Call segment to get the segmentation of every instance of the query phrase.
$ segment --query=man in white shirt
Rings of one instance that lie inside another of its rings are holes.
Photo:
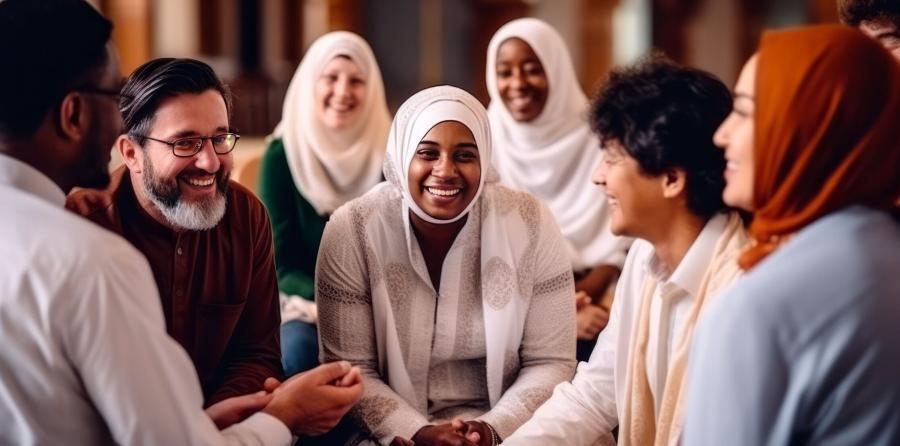
[[[735,259],[746,238],[739,216],[728,214],[721,197],[725,159],[712,142],[713,132],[729,112],[731,96],[727,87],[708,73],[675,65],[655,55],[636,65],[614,71],[594,101],[590,118],[594,131],[599,134],[604,156],[594,175],[594,181],[604,188],[611,204],[611,230],[616,234],[638,238],[630,249],[616,292],[609,325],[601,334],[589,362],[580,364],[573,382],[558,384],[551,399],[538,409],[532,419],[504,441],[504,445],[586,445],[615,443],[610,432],[619,426],[619,445],[675,444],[680,433],[682,380],[692,327],[709,298],[738,275]]]
[[[6,69],[0,71],[0,202],[5,206],[0,221],[0,336],[3,340],[0,361],[0,444],[290,444],[292,435],[319,434],[331,428],[362,394],[359,372],[345,363],[330,363],[284,383],[268,382],[268,390],[225,400],[203,411],[199,380],[186,353],[167,334],[156,288],[148,263],[125,240],[63,209],[65,194],[74,187],[102,187],[108,180],[109,149],[123,125],[117,109],[121,80],[116,53],[109,41],[111,24],[82,0],[0,0],[0,56]]]

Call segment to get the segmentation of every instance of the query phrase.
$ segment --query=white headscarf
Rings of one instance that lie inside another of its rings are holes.
[[[286,94],[281,122],[276,127],[272,136],[283,140],[286,155],[291,173],[299,193],[306,198],[320,215],[329,214],[347,201],[362,195],[379,182],[386,138],[391,120],[386,102],[383,82],[379,68],[369,45],[358,35],[343,30],[324,35],[316,40],[306,53],[291,82]],[[366,93],[362,108],[355,121],[345,128],[338,130],[326,128],[316,113],[315,86],[326,65],[337,56],[346,56],[359,68],[366,80]]]
[[[420,91],[408,99],[399,109],[391,127],[387,145],[387,157],[384,166],[384,176],[402,191],[404,205],[425,221],[437,224],[452,223],[464,217],[476,203],[490,174],[491,140],[489,124],[483,105],[467,92],[452,86],[439,86]],[[479,181],[478,189],[473,199],[461,213],[452,219],[444,220],[437,219],[429,215],[420,208],[411,197],[407,179],[408,170],[418,144],[434,125],[446,121],[456,121],[466,126],[472,133],[478,148],[482,174]]]
[[[574,269],[579,270],[606,263],[622,266],[627,242],[612,235],[608,229],[609,220],[605,195],[591,181],[592,172],[602,157],[598,140],[587,125],[588,101],[578,82],[568,50],[561,36],[551,27],[538,19],[526,18],[509,22],[498,30],[491,40],[488,49],[486,73],[487,86],[491,101],[488,110],[493,132],[494,150],[493,162],[503,183],[535,195],[548,206],[555,217],[567,242]],[[549,85],[547,101],[541,113],[532,122],[519,122],[514,119],[504,104],[497,86],[496,65],[498,49],[509,38],[519,38],[529,45],[542,63]]]

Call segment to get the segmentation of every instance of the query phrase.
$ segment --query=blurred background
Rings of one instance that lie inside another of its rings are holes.
[[[754,51],[761,31],[766,28],[837,21],[836,0],[92,0],[93,4],[115,23],[113,39],[119,51],[125,75],[150,58],[163,57],[192,57],[210,63],[235,92],[233,125],[244,137],[236,154],[259,151],[264,136],[270,133],[280,119],[283,98],[289,82],[307,47],[321,34],[340,29],[357,32],[371,44],[380,65],[392,111],[417,90],[439,83],[460,86],[486,102],[485,73],[486,49],[491,36],[505,22],[523,16],[539,17],[557,28],[567,42],[585,92],[592,95],[611,66],[629,62],[656,47],[675,60],[713,72],[732,86],[744,61]]]

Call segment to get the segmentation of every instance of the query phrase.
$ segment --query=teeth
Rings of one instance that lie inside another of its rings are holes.
[[[434,195],[446,197],[453,196],[459,193],[461,189],[453,189],[447,190],[432,188],[426,188],[430,193]]]
[[[215,181],[214,177],[211,177],[207,179],[193,178],[186,178],[185,181],[190,184],[196,186],[200,187],[204,187],[212,185]]]
[[[351,111],[354,107],[350,105],[336,104],[330,104],[329,107],[333,110],[341,113]]]

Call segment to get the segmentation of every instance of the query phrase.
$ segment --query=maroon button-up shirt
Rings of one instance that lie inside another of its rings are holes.
[[[169,334],[187,350],[197,370],[207,405],[229,397],[260,391],[266,377],[282,378],[280,343],[280,311],[270,223],[264,206],[251,192],[233,181],[228,185],[226,213],[215,228],[205,231],[174,231],[154,220],[138,203],[127,169],[123,167],[114,172],[110,186],[104,190],[79,190],[68,196],[67,207],[100,225],[123,236],[148,258],[158,288]]]

